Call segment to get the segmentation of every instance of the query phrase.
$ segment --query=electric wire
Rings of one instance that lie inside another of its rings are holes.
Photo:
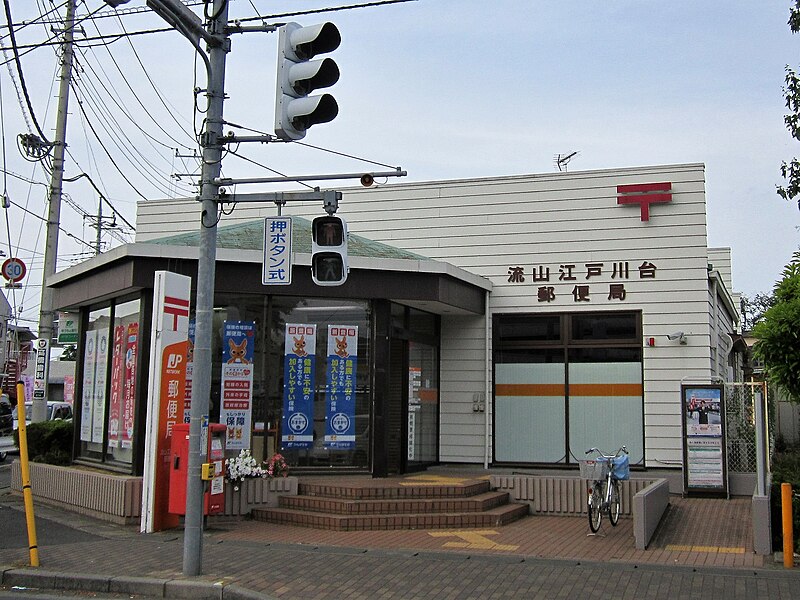
[[[233,156],[250,163],[265,169],[270,172],[282,177],[287,177],[287,179],[291,179],[291,177],[274,169],[242,155],[233,150],[229,150],[229,153]],[[312,186],[302,181],[296,181],[300,184],[313,190],[315,186]]]
[[[162,152],[154,146],[156,144],[173,151],[173,147],[159,140],[154,136],[145,130],[131,115],[130,111],[125,104],[123,99],[115,92],[109,89],[108,85],[106,84],[92,65],[91,61],[86,60],[81,63],[84,68],[84,75],[88,75],[89,70],[94,77],[94,81],[96,81],[114,105],[120,110],[117,112],[126,117],[127,121],[142,133],[152,148],[158,152]],[[100,91],[88,77],[83,77],[82,80],[91,86],[97,96],[100,96]],[[105,77],[109,85],[112,85],[109,79],[98,62],[98,67]]]
[[[162,187],[158,178],[152,178],[153,174],[157,174],[169,180],[169,174],[163,172],[138,149],[137,145],[132,142],[104,103],[93,96],[89,86],[83,85],[83,79],[75,79],[72,88],[75,92],[82,113],[87,121],[90,120],[86,110],[87,105],[91,109],[99,125],[118,149],[123,157],[155,188],[161,193],[169,195],[169,190]],[[91,129],[95,131],[94,127],[90,125]]]
[[[144,200],[149,200],[130,180],[121,169],[118,165],[89,120],[83,107],[81,102],[78,102],[79,109],[96,140],[106,154],[106,156],[117,171],[122,177],[125,182],[130,186],[132,190]]]
[[[192,142],[196,142],[196,140],[177,119],[175,115],[178,111],[167,103],[162,94],[151,78],[147,68],[144,66],[137,50],[130,38],[126,38],[130,46],[136,60],[159,100],[178,127]],[[108,52],[112,60],[136,99],[142,107],[149,115],[151,111],[146,108],[128,82],[122,71],[110,51]],[[187,149],[194,149],[181,143],[170,136],[169,137],[179,145]],[[121,19],[118,20],[121,28],[125,31],[124,25]]]
[[[83,98],[93,106],[93,111],[98,118],[102,118],[109,128],[114,127],[118,133],[114,136],[122,146],[119,146],[125,154],[131,155],[136,154],[141,158],[135,161],[146,170],[148,166],[153,172],[160,172],[163,177],[169,178],[169,174],[162,171],[139,149],[139,145],[133,142],[128,136],[108,106],[108,102],[104,102],[99,91],[89,77],[76,78],[76,85],[84,87],[85,94]],[[170,160],[161,153],[162,151],[151,142],[155,139],[146,132],[140,128],[147,142],[153,149],[156,155],[166,162]],[[125,110],[122,106],[118,105],[122,113],[133,123],[134,120]],[[113,101],[113,96],[98,78],[98,80]],[[147,177],[149,174],[140,170],[143,176]],[[142,161],[146,163],[146,167],[142,166]],[[163,146],[172,149],[162,142]],[[120,140],[120,136],[125,140]]]
[[[44,18],[52,13],[57,11],[66,6],[67,2],[66,1],[57,6],[56,6],[35,18],[31,20],[13,24],[9,23],[5,26],[10,29],[15,28],[17,32],[18,32],[31,25],[40,24],[53,24],[55,23],[62,24],[64,20],[54,21],[48,21]],[[10,33],[0,36],[0,41],[10,36]]]
[[[323,8],[272,14],[254,17],[248,17],[236,19],[240,23],[249,22],[259,20],[282,18],[286,17],[307,15],[324,13],[329,12],[335,12],[363,8],[368,8],[386,5],[411,2],[414,2],[418,0],[377,0],[377,1],[344,6]]]
[[[12,24],[13,20],[11,15],[10,0],[3,0],[4,8],[7,21],[9,28],[9,34],[12,46],[13,57],[17,70],[20,83],[29,112],[34,125],[41,139],[47,143],[47,137],[42,130],[35,115],[25,81],[20,60],[20,55],[17,48],[15,32]]]

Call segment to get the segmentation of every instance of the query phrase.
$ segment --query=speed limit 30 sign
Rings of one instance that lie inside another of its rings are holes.
[[[17,258],[7,258],[2,265],[2,274],[5,279],[13,283],[15,283],[23,279],[26,273],[26,267],[23,261]]]

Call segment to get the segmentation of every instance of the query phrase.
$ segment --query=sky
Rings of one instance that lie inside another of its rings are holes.
[[[779,198],[780,163],[800,154],[800,145],[785,131],[782,88],[787,64],[800,69],[800,38],[787,27],[790,0],[672,0],[576,0],[561,3],[538,1],[423,0],[297,16],[288,13],[357,4],[330,0],[230,0],[230,20],[262,16],[269,25],[293,20],[305,26],[329,19],[341,30],[342,46],[331,54],[342,74],[331,90],[341,111],[333,122],[312,127],[302,144],[242,144],[222,159],[224,177],[348,173],[402,167],[409,176],[385,181],[384,186],[405,182],[555,172],[555,155],[579,152],[567,166],[572,171],[670,164],[705,163],[709,246],[732,247],[734,291],[752,295],[769,292],[800,244],[798,205]],[[168,26],[140,0],[112,9],[99,0],[78,0],[76,63],[68,113],[66,179],[86,173],[103,193],[102,251],[131,240],[137,202],[194,194],[191,174],[199,172],[195,132],[201,130],[205,96],[192,93],[205,87],[205,73],[189,42],[175,31],[137,34]],[[10,202],[0,223],[0,250],[24,261],[29,268],[21,289],[5,291],[23,326],[37,328],[49,174],[42,164],[22,157],[17,135],[35,130],[24,99],[23,81],[42,132],[52,139],[56,117],[58,47],[46,44],[65,15],[64,0],[10,2],[22,77],[14,64],[7,20],[0,18],[0,109],[4,191]],[[260,32],[233,35],[226,70],[225,131],[273,133],[277,34]],[[95,253],[98,194],[83,178],[65,183],[57,271],[84,260]],[[239,193],[299,188],[292,186],[239,186]],[[110,231],[112,207],[119,215]]]

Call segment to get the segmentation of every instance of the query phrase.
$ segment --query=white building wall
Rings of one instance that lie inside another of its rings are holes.
[[[345,189],[339,211],[352,233],[450,263],[492,280],[491,313],[529,312],[536,313],[611,310],[640,310],[643,324],[645,452],[648,466],[680,466],[681,460],[680,384],[683,377],[710,380],[712,336],[710,319],[704,166],[700,164],[677,165],[408,184],[394,183],[371,189]],[[478,462],[482,452],[481,415],[472,414],[472,396],[484,372],[479,359],[483,337],[482,325],[467,326],[459,319],[445,318],[442,354],[441,460]],[[195,200],[140,203],[137,221],[137,241],[198,229],[199,218],[187,217],[200,209]],[[650,221],[642,221],[638,205],[617,205],[617,185],[672,182],[672,202],[650,206]],[[229,215],[223,215],[221,225],[247,222],[276,212],[274,205],[241,204]],[[611,264],[628,262],[630,272],[624,301],[608,299]],[[547,304],[536,299],[539,284],[530,279],[534,267],[549,267],[556,300]],[[289,203],[282,212],[310,217],[322,214],[321,206]],[[572,291],[576,283],[591,284],[590,302],[575,302]],[[557,281],[560,265],[575,264],[579,281]],[[585,263],[604,263],[604,276],[587,283]],[[639,279],[638,267],[647,260],[657,266],[655,279]],[[524,268],[525,283],[509,283],[509,267]],[[685,345],[668,341],[666,335],[683,330],[689,342]]]
[[[483,401],[486,387],[486,322],[484,316],[454,316],[443,318],[441,330],[440,416],[440,460],[446,462],[483,463],[485,454],[486,413],[474,411],[475,405]],[[491,402],[484,404],[485,410],[491,411]]]

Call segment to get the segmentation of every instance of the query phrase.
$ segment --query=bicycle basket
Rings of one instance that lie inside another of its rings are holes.
[[[612,475],[614,479],[621,480],[629,480],[630,474],[629,458],[627,454],[624,454],[613,459],[613,464]]]
[[[579,462],[581,478],[591,480],[600,480],[606,477],[608,467],[607,462],[600,460],[581,460]]]

